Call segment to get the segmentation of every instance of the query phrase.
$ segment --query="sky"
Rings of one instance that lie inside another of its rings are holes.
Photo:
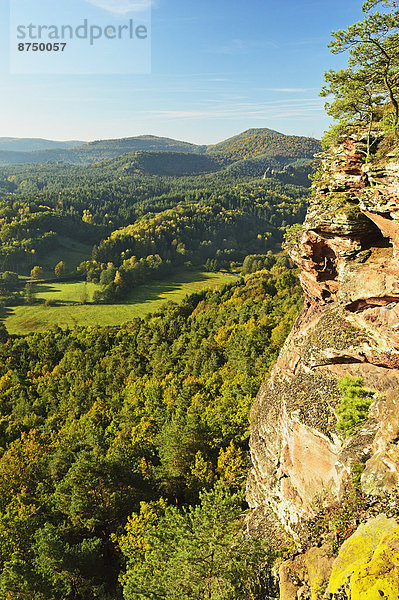
[[[151,65],[147,73],[128,72],[134,61],[133,47],[125,43],[107,62],[99,41],[90,72],[83,74],[78,72],[63,73],[61,68],[51,73],[31,72],[24,74],[10,72],[10,56],[15,55],[17,41],[10,23],[10,4],[23,0],[0,0],[0,88],[0,136],[21,137],[37,137],[59,140],[90,140],[152,134],[203,144],[215,143],[253,127],[266,127],[288,134],[320,137],[330,122],[324,111],[324,99],[319,97],[324,71],[346,65],[346,56],[333,56],[327,47],[331,31],[344,28],[362,18],[361,0],[200,0],[50,0],[58,5],[60,14],[68,12],[71,22],[81,22],[84,17],[91,22],[116,22],[130,18],[136,23],[150,10],[151,26],[148,40],[151,44]],[[37,5],[37,21],[47,23],[42,0],[25,0]],[[75,45],[75,53],[68,56],[77,72],[83,59]]]

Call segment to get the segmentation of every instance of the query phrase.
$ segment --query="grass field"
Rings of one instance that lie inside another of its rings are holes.
[[[135,317],[142,317],[147,313],[157,310],[167,301],[180,301],[184,296],[207,288],[211,288],[233,280],[232,276],[202,272],[181,272],[175,274],[165,281],[154,281],[136,288],[122,303],[108,305],[80,304],[82,295],[85,290],[90,301],[96,285],[82,282],[71,282],[39,285],[35,286],[36,298],[44,300],[56,300],[59,305],[53,306],[35,305],[1,309],[0,316],[10,334],[22,335],[36,331],[42,331],[54,325],[62,327],[72,327],[76,325],[119,325],[130,320]]]

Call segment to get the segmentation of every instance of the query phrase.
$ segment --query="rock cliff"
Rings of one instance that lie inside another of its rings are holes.
[[[375,135],[371,145],[375,153],[370,161],[365,161],[366,137],[359,135],[345,139],[328,152],[320,155],[321,164],[304,226],[286,240],[286,250],[301,270],[301,281],[305,294],[304,308],[284,346],[269,378],[260,390],[252,410],[251,429],[251,448],[252,466],[247,485],[247,499],[252,510],[248,523],[250,531],[267,536],[275,546],[292,544],[304,552],[313,546],[323,544],[329,573],[341,543],[339,526],[331,526],[332,520],[343,523],[345,538],[354,532],[360,522],[366,522],[380,513],[392,518],[398,516],[399,447],[399,144]],[[362,378],[362,385],[372,393],[370,409],[351,436],[337,430],[337,410],[343,398],[338,383],[345,376]],[[308,597],[301,587],[304,582],[311,590],[309,568],[302,578],[291,564],[297,575],[290,578],[291,592],[282,592],[282,598]],[[336,590],[328,592],[330,598],[341,598]],[[287,569],[280,577],[287,580]],[[314,593],[312,598],[324,597]]]

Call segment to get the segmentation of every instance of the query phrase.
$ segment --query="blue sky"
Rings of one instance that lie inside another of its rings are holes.
[[[2,0],[0,11],[1,26],[0,47],[1,90],[0,99],[0,136],[35,137],[90,140],[103,138],[124,137],[148,133],[200,143],[214,143],[252,127],[267,127],[286,133],[319,137],[329,123],[323,108],[324,101],[318,96],[325,70],[345,65],[345,58],[331,55],[327,47],[331,30],[342,28],[361,18],[361,0],[284,0],[280,2],[268,0],[200,0],[154,0],[152,8],[152,68],[150,74],[72,74],[20,75],[10,74],[9,59],[9,8],[7,0]],[[61,0],[76,10],[85,10],[73,17],[91,16],[93,10],[110,19],[138,15],[125,12],[137,2],[147,2],[151,0],[76,0],[76,4]],[[115,63],[115,70],[120,70],[132,59],[125,50]]]

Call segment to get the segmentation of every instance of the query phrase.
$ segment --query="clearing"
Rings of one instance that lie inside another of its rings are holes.
[[[134,289],[123,302],[111,305],[87,304],[81,304],[82,295],[86,294],[90,303],[94,290],[99,288],[96,284],[81,282],[72,282],[44,284],[35,284],[34,290],[38,299],[55,301],[60,304],[53,306],[46,306],[42,304],[20,306],[0,309],[0,317],[10,334],[24,335],[36,331],[42,331],[54,325],[65,327],[96,325],[113,326],[122,324],[136,317],[141,317],[160,308],[167,301],[179,302],[187,295],[204,289],[216,287],[235,280],[232,276],[220,273],[213,273],[193,271],[177,272],[166,280],[149,282]]]

